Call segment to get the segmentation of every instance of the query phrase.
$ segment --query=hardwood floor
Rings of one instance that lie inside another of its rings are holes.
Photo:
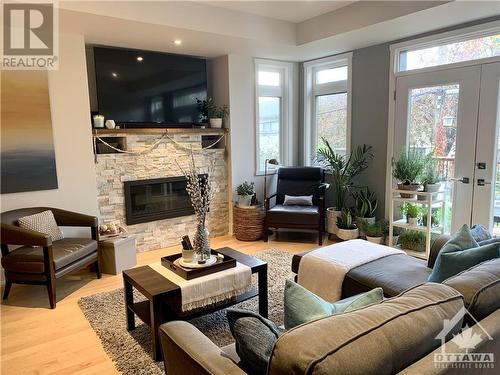
[[[0,327],[1,331],[1,374],[6,375],[33,374],[114,374],[118,373],[109,357],[105,353],[98,338],[78,306],[78,300],[82,297],[101,292],[109,291],[122,287],[122,277],[104,274],[102,279],[97,280],[94,273],[84,270],[78,274],[65,277],[57,281],[57,306],[55,310],[50,310],[46,288],[42,286],[13,285],[9,298],[1,307]],[[274,248],[294,253],[317,248],[316,236],[302,233],[286,232],[279,234],[279,241],[272,238],[267,244],[262,241],[252,242],[241,242],[230,236],[212,239],[211,243],[214,248],[227,246],[249,254]],[[179,245],[169,248],[137,254],[138,265],[144,265],[158,261],[161,256],[181,251]],[[327,240],[324,245],[332,243]]]

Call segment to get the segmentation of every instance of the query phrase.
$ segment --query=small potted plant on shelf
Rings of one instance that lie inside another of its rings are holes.
[[[426,159],[421,152],[415,150],[407,151],[403,148],[399,159],[393,162],[393,177],[400,182],[398,182],[398,190],[418,191],[420,185],[417,181],[425,167],[425,163]],[[402,198],[414,198],[415,194],[400,193]]]
[[[382,243],[384,234],[383,231],[382,222],[377,220],[374,224],[369,224],[365,222],[362,223],[363,231],[365,232],[366,238],[368,241],[373,243],[380,244]]]
[[[414,204],[408,203],[404,203],[401,207],[400,209],[402,214],[405,215],[407,223],[412,226],[418,226],[418,222],[421,211],[420,207]]]
[[[377,198],[375,193],[366,188],[354,193],[353,194],[354,201],[356,206],[356,221],[357,225],[360,230],[360,235],[363,236],[364,234],[364,227],[360,224],[364,222],[371,225],[375,224],[376,219],[375,217],[375,213],[378,203]]]
[[[227,117],[229,113],[229,107],[225,104],[221,106],[216,105],[213,101],[210,101],[208,105],[208,109],[209,121],[211,127],[214,128],[222,128],[223,119]]]
[[[440,222],[439,217],[441,216],[440,213],[441,209],[437,208],[433,208],[432,210],[431,221],[431,227],[434,227],[439,226]],[[427,220],[428,216],[427,212],[426,212],[422,214],[422,224],[423,226],[427,226]]]
[[[441,186],[442,177],[439,171],[438,171],[436,159],[432,158],[432,154],[429,154],[427,158],[426,164],[423,172],[421,180],[423,187],[424,192],[434,193],[439,191]],[[426,196],[417,196],[422,200],[426,200]]]
[[[327,207],[327,231],[331,234],[337,234],[337,219],[346,207],[346,202],[349,194],[354,185],[353,181],[354,177],[364,171],[368,166],[368,161],[373,159],[372,147],[367,145],[359,146],[355,149],[347,156],[336,152],[325,138],[322,138],[322,143],[318,150],[316,159],[325,169],[331,176],[334,195],[334,207]]]
[[[341,214],[337,219],[337,235],[340,239],[345,240],[349,240],[358,238],[359,234],[359,230],[353,220],[352,214],[349,209],[344,209]]]
[[[249,183],[245,181],[237,187],[236,192],[237,190],[238,200],[238,206],[241,207],[250,207],[251,205],[252,198],[255,192],[254,184],[253,182]]]
[[[393,226],[393,233],[392,244],[389,243],[389,221],[387,220],[382,220],[382,224],[381,224],[384,237],[384,241],[387,246],[396,246],[398,243],[399,236],[405,231],[403,228]]]

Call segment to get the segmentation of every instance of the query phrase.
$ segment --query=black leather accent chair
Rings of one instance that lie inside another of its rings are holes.
[[[5,286],[3,300],[7,299],[13,283],[47,285],[50,304],[52,309],[56,307],[56,280],[62,276],[90,265],[94,266],[97,278],[101,278],[101,271],[98,254],[98,221],[96,217],[50,207],[32,207],[3,212],[1,216],[1,250],[2,256],[1,263],[5,273]],[[42,212],[47,210],[52,211],[58,226],[87,227],[91,229],[91,238],[66,238],[55,241],[48,235],[35,231],[23,229],[18,226],[18,218]],[[22,245],[14,250],[9,250],[9,245]]]
[[[288,167],[278,169],[277,192],[269,197],[265,199],[266,216],[265,220],[264,241],[268,242],[268,228],[286,228],[310,230],[316,230],[318,233],[318,244],[322,245],[324,222],[324,194],[325,190],[328,185],[324,183],[324,169],[317,167]],[[285,195],[296,196],[313,196],[313,206],[283,206]],[[273,207],[270,202],[272,198],[276,198],[276,203]]]

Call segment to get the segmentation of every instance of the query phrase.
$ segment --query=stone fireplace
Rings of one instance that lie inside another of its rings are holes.
[[[138,251],[147,251],[178,244],[182,236],[186,234],[192,236],[196,228],[196,220],[185,189],[186,181],[179,167],[187,169],[190,156],[189,147],[194,150],[195,163],[198,167],[207,168],[213,159],[216,164],[213,178],[215,194],[208,218],[208,228],[211,237],[225,235],[229,233],[229,199],[225,149],[217,147],[202,151],[202,137],[198,135],[190,135],[177,138],[180,146],[165,138],[160,144],[149,153],[139,154],[97,154],[96,177],[98,198],[99,218],[100,223],[114,223],[125,225],[130,233],[136,234]],[[127,151],[140,151],[148,148],[159,139],[159,134],[133,133],[115,131],[114,137],[126,137]]]

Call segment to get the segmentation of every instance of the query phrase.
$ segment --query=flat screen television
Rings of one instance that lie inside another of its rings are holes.
[[[127,127],[150,126],[192,126],[202,123],[202,118],[197,108],[197,99],[204,100],[207,96],[207,84],[206,59],[181,55],[117,48],[94,47],[94,61],[95,65],[98,112],[107,119],[115,120],[115,124]]]

